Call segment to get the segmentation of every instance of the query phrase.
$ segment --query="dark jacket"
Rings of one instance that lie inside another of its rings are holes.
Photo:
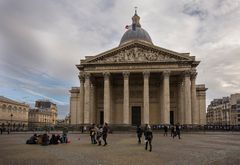
[[[145,139],[146,140],[150,141],[151,140],[153,139],[153,134],[151,129],[145,129],[144,133]]]
[[[103,129],[102,135],[105,136],[107,136],[108,131],[108,127],[106,126],[104,126]]]
[[[138,127],[136,132],[138,136],[138,137],[142,137],[143,130],[139,127]]]

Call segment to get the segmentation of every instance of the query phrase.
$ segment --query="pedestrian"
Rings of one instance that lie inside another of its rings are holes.
[[[179,139],[181,139],[180,134],[180,127],[179,122],[176,126],[176,131],[173,137],[174,138],[176,136],[178,136]]]
[[[168,126],[164,125],[164,136],[167,136],[168,132]]]
[[[3,133],[3,129],[1,127],[0,129],[1,135]]]
[[[174,135],[174,125],[171,125],[171,137],[175,136]]]
[[[138,140],[138,144],[141,144],[141,139],[143,131],[141,127],[138,125],[137,128],[136,132],[137,134]]]
[[[151,153],[152,149],[152,143],[153,135],[150,125],[146,124],[144,132],[145,138],[145,150],[147,150],[148,148],[148,143],[150,148],[149,149],[149,150]]]
[[[26,143],[27,144],[37,144],[37,134],[34,134],[34,135],[30,137],[31,138],[27,140]]]
[[[91,143],[94,144],[96,144],[95,134],[96,136],[95,128],[95,124],[91,124],[93,125],[89,128],[90,134]]]
[[[101,144],[101,139],[102,137],[103,129],[101,125],[99,125],[97,130],[96,128],[96,136],[98,137],[96,137],[99,147]]]
[[[106,146],[108,143],[107,142],[108,128],[109,130],[108,125],[109,124],[105,123],[103,129],[102,138],[103,136],[104,145],[102,146]]]
[[[83,135],[84,130],[82,125],[81,128],[81,132]]]
[[[62,143],[67,143],[68,140],[67,135],[68,131],[65,129],[64,129],[62,134],[62,138],[60,139],[62,139]]]
[[[49,140],[49,136],[45,133],[44,135],[43,133],[42,140],[42,145],[45,146],[49,145],[50,141]]]

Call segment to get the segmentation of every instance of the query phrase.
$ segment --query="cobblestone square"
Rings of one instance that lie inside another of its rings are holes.
[[[108,139],[108,146],[98,146],[90,143],[90,138],[88,134],[69,134],[71,142],[70,144],[64,144],[44,146],[36,145],[26,145],[25,142],[32,134],[15,133],[8,135],[4,134],[0,136],[0,164],[3,165],[7,164],[11,165],[12,164],[23,165],[30,164],[39,165],[43,164],[56,165],[76,165],[74,164],[83,165],[152,165],[169,164],[167,165],[182,164],[184,165],[189,164],[193,165],[204,164],[216,165],[221,164],[225,165],[228,164],[240,164],[240,135],[235,133],[213,133],[183,134],[181,139],[173,139],[169,136],[165,138],[162,133],[154,132],[153,145],[153,151],[149,152],[144,149],[144,144],[137,144],[137,139],[134,133],[109,134]]]

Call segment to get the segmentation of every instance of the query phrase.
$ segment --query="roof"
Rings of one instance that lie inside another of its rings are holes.
[[[20,105],[25,106],[29,106],[25,103],[21,103],[11,99],[7,98],[3,96],[0,96],[0,101],[8,103]]]
[[[139,40],[144,41],[150,44],[152,44],[152,41],[150,36],[147,31],[140,27],[135,27],[135,29],[130,29],[125,32],[121,39],[120,44],[121,45],[129,42],[130,41],[135,40]]]

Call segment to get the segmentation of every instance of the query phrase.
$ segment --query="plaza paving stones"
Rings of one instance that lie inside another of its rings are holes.
[[[136,144],[137,140],[135,134],[131,133],[117,134],[109,134],[108,139],[109,146],[104,147],[90,144],[89,134],[68,134],[71,140],[71,144],[63,144],[46,146],[34,145],[26,145],[25,142],[32,134],[13,133],[9,135],[6,134],[0,135],[0,165],[26,165],[30,164],[37,165],[76,165],[74,164],[83,165],[159,165],[163,164],[172,165],[199,165],[203,164],[212,165],[236,165],[240,165],[240,134],[225,133],[225,134],[218,133],[196,134],[183,134],[182,139],[173,139],[169,137],[164,137],[162,133],[154,133],[153,144],[153,151],[151,152],[144,150],[144,144]]]

